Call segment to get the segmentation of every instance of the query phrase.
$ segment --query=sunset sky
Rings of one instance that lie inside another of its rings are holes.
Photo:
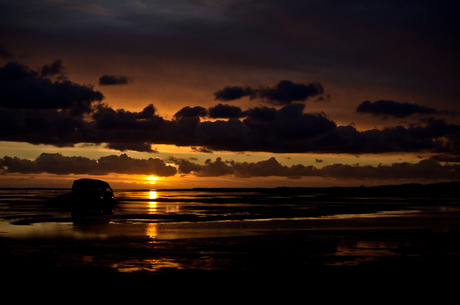
[[[459,3],[455,1],[341,1],[275,0],[261,1],[239,0],[130,0],[0,0],[0,187],[70,187],[74,179],[90,177],[108,181],[115,188],[269,187],[286,186],[349,186],[409,183],[426,183],[460,180],[460,62]]]

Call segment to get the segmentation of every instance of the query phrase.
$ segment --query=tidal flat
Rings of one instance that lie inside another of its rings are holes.
[[[460,207],[457,182],[448,184],[392,186],[369,188],[317,188],[151,190],[115,190],[116,203],[112,214],[104,215],[93,212],[76,217],[65,207],[68,190],[34,189],[4,189],[0,191],[0,268],[4,274],[40,275],[107,274],[118,276],[157,276],[173,278],[198,274],[250,274],[254,276],[281,274],[309,274],[313,271],[323,272],[368,272],[412,274],[426,274],[431,271],[443,276],[456,275],[460,269]]]

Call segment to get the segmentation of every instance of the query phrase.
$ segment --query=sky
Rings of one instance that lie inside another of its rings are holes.
[[[74,179],[91,178],[105,180],[115,188],[275,187],[364,186],[409,183],[429,183],[460,180],[460,77],[459,4],[455,1],[332,1],[286,0],[280,1],[214,0],[26,0],[16,1],[0,0],[0,187],[70,187]]]

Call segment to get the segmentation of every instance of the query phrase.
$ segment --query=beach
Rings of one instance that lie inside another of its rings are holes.
[[[115,191],[116,203],[112,214],[106,215],[92,213],[76,218],[67,210],[63,201],[67,190],[18,190],[2,190],[0,217],[0,268],[4,274],[70,275],[75,274],[111,274],[121,276],[155,276],[172,277],[202,274],[246,273],[254,275],[269,274],[304,274],[315,270],[331,272],[349,272],[378,270],[387,273],[400,272],[404,274],[430,271],[445,276],[458,274],[460,264],[460,207],[455,192],[422,194],[413,192],[379,193],[372,189],[373,195],[357,188],[338,194],[336,189],[220,190],[127,190]]]

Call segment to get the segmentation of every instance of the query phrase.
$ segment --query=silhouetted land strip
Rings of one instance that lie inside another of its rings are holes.
[[[253,193],[255,192],[270,195],[284,195],[288,194],[295,195],[309,195],[320,194],[338,196],[371,196],[376,197],[387,196],[412,196],[416,195],[447,196],[460,197],[460,180],[453,182],[446,182],[427,184],[412,183],[407,184],[384,185],[367,187],[363,186],[357,187],[288,187],[262,188],[195,188],[167,189],[157,189],[157,191],[182,191],[205,192],[211,191],[215,193]],[[0,188],[0,190],[23,190],[24,192],[30,190],[46,190],[63,192],[70,189],[62,188],[51,188]],[[134,189],[131,191],[144,191],[150,189]]]
[[[203,192],[211,190],[217,193],[229,192],[240,193],[256,192],[271,195],[284,195],[288,194],[295,195],[306,195],[321,194],[337,196],[371,196],[375,197],[402,196],[426,195],[435,196],[450,196],[459,197],[460,181],[454,182],[445,182],[429,184],[423,184],[413,183],[409,184],[387,185],[368,187],[363,186],[357,187],[287,187],[265,188],[202,188],[180,189],[174,189],[176,191],[188,191]],[[171,191],[172,189],[165,189],[165,191]]]

